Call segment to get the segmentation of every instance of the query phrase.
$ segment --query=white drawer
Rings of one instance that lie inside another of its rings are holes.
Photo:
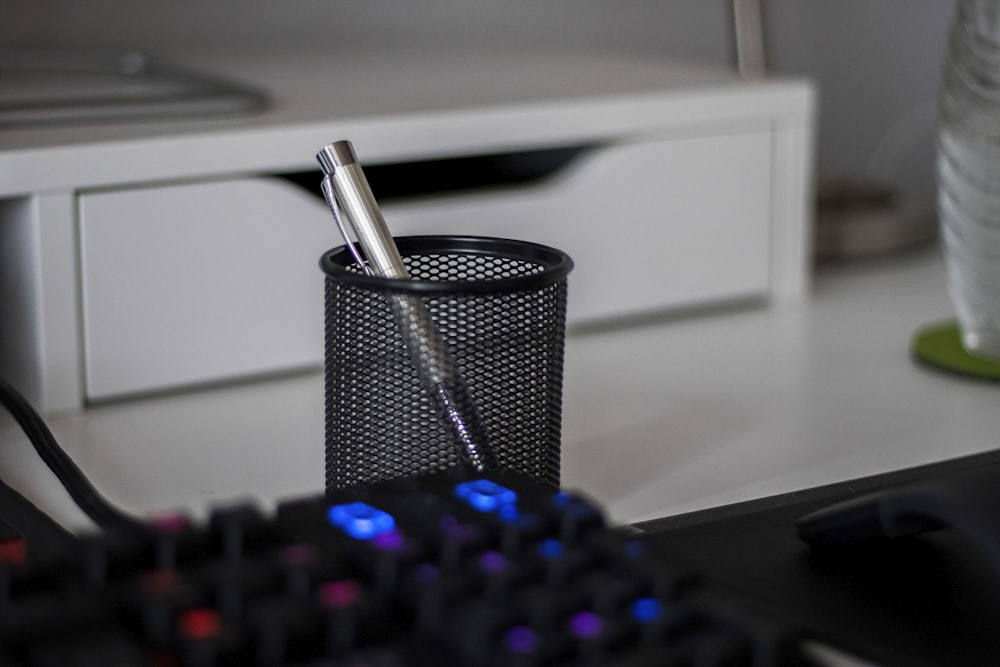
[[[317,265],[321,253],[342,242],[322,200],[288,183],[271,178],[248,178],[82,194],[79,199],[85,390],[89,400],[320,365],[323,357],[323,276]],[[708,137],[667,138],[601,146],[588,150],[554,176],[531,185],[384,203],[386,218],[394,234],[471,234],[531,240],[564,249],[576,262],[570,278],[569,321],[573,323],[767,294],[769,290],[771,181],[770,133],[764,128]]]
[[[323,275],[317,264],[321,254],[340,239],[323,204],[281,180],[260,178],[176,185],[81,195],[79,199],[85,391],[92,399],[304,367],[322,363],[323,330]]]
[[[565,172],[540,186],[384,207],[385,217],[396,235],[427,233],[491,235],[533,241],[561,248],[572,257],[576,266],[570,276],[568,316],[571,323],[768,294],[771,256],[771,133],[762,127],[759,131],[708,137],[667,139],[605,146],[584,155]]]

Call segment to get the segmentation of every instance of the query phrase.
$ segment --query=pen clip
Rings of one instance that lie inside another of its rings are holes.
[[[335,222],[344,240],[346,247],[358,265],[366,275],[373,275],[373,270],[361,255],[358,249],[357,242],[352,239],[344,222],[344,216],[338,202],[331,175],[324,175],[321,184],[321,188]],[[347,220],[348,225],[357,233],[352,220]]]

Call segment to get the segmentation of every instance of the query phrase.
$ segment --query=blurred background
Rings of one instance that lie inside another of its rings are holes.
[[[403,41],[456,44],[545,45],[626,51],[671,59],[735,66],[733,4],[727,0],[382,0],[374,3],[367,0],[143,0],[0,0],[0,46],[100,46],[158,52],[255,49],[282,51],[362,40],[389,49]],[[854,200],[891,197],[912,218],[932,219],[935,103],[952,3],[940,0],[762,0],[767,73],[809,76],[819,86],[820,108],[817,144],[819,194],[836,208]]]

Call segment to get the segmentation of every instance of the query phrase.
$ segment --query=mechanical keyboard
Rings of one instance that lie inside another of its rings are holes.
[[[598,665],[612,667],[809,664],[794,628],[684,573],[674,571],[652,555],[637,530],[609,526],[599,507],[582,495],[556,489],[525,477],[502,472],[479,477],[446,472],[346,489],[280,503],[270,512],[248,502],[217,506],[203,522],[178,514],[152,518],[144,529],[80,536],[72,553],[29,558],[16,542],[0,546],[0,667],[338,667]]]

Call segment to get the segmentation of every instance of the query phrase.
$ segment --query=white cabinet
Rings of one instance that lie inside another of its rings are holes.
[[[79,197],[81,277],[85,390],[88,400],[317,365],[323,357],[323,275],[317,264],[321,253],[336,243],[337,233],[322,205],[281,180],[256,178],[177,185],[85,194]]]
[[[748,126],[744,132],[695,137],[653,138],[603,146],[586,153],[557,178],[536,187],[384,207],[395,234],[431,233],[491,235],[539,242],[565,250],[576,263],[569,279],[568,321],[577,323],[751,297],[766,298],[771,288],[771,133],[764,127]]]
[[[340,139],[352,140],[366,168],[554,152],[575,154],[571,161],[543,177],[471,190],[453,190],[382,201],[394,234],[469,234],[530,240],[564,249],[576,261],[569,288],[569,320],[578,323],[755,299],[760,304],[805,295],[808,280],[814,93],[807,81],[787,79],[745,81],[728,72],[621,54],[501,51],[417,51],[411,54],[354,54],[347,69],[329,69],[336,56],[300,58],[292,54],[202,54],[195,63],[271,93],[273,107],[254,117],[13,130],[0,133],[0,310],[0,375],[22,388],[41,410],[76,408],[93,401],[321,366],[323,354],[323,276],[317,265],[320,254],[341,242],[321,199],[274,176],[294,172],[320,174],[312,157],[322,145]]]
[[[81,281],[85,391],[89,400],[322,365],[323,356],[323,278],[317,258],[341,240],[321,199],[275,178],[246,178],[82,194],[79,198]],[[446,234],[494,236],[535,241],[568,251],[576,264],[570,278],[569,320],[570,324],[767,295],[770,288],[771,143],[768,128],[749,124],[744,131],[697,137],[657,137],[591,147],[551,177],[525,186],[488,189],[471,194],[434,196],[385,205],[386,218],[395,234]]]

